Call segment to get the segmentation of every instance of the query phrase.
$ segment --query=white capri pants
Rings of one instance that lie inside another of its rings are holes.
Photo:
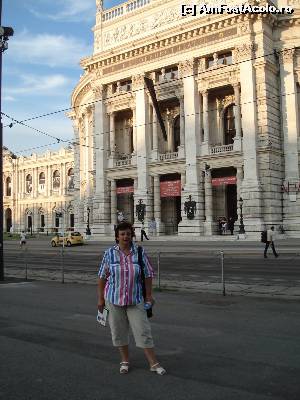
[[[154,346],[151,331],[151,327],[147,317],[147,315],[142,302],[136,305],[122,306],[117,306],[106,301],[106,307],[109,311],[108,319],[111,331],[113,345],[117,347],[126,346],[129,344],[129,327],[131,328],[135,341],[137,347],[144,348],[153,348]]]

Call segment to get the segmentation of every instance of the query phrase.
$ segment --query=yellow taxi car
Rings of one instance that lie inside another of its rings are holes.
[[[57,233],[51,240],[51,247],[55,247],[64,243],[64,245],[69,247],[73,245],[77,245],[85,243],[84,242],[83,237],[80,232],[70,232],[64,235],[61,233]]]

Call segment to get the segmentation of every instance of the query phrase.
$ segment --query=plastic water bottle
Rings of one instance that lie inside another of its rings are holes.
[[[147,313],[147,317],[150,318],[151,318],[153,314],[152,313],[152,303],[150,302],[145,302],[144,305],[144,309],[145,309]]]

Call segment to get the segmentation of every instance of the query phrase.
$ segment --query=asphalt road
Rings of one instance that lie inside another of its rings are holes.
[[[168,292],[158,293],[152,326],[158,357],[169,374],[158,376],[150,373],[141,350],[131,346],[131,372],[127,375],[119,376],[119,358],[116,350],[112,348],[109,329],[96,326],[96,288],[89,285],[31,282],[22,284],[0,284],[0,398],[7,400],[147,400],[159,399],[196,400],[300,400],[300,335],[300,302],[246,297],[219,296]]]
[[[173,286],[184,281],[186,285],[198,283],[219,283],[221,279],[221,261],[220,250],[224,250],[224,275],[227,284],[258,285],[282,285],[289,287],[300,288],[300,252],[297,239],[293,241],[281,241],[276,244],[280,257],[276,260],[270,250],[268,259],[263,259],[263,244],[248,242],[171,242],[147,241],[143,243],[152,260],[157,273],[158,265],[158,252],[160,252],[160,277],[162,282],[172,282]],[[62,247],[51,248],[48,240],[28,240],[27,249],[20,249],[17,241],[6,241],[4,245],[5,257],[5,275],[24,276],[25,264],[28,269],[28,277],[34,278],[40,275],[46,278],[48,273],[49,279],[60,279],[62,264]],[[76,273],[82,279],[95,279],[99,263],[104,250],[109,246],[109,242],[96,243],[91,242],[83,246],[68,248],[64,248],[64,270],[66,279],[73,276],[72,280],[76,280]]]

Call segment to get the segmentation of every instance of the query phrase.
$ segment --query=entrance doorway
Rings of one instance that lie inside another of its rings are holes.
[[[117,208],[118,218],[129,222],[133,224],[134,222],[134,201],[133,197],[134,189],[134,183],[133,179],[123,179],[117,181],[116,189],[117,199]],[[121,220],[117,221],[121,223]]]
[[[237,188],[235,184],[229,184],[231,185],[226,185],[226,205],[227,209],[226,212],[228,220],[230,219],[228,218],[233,218],[233,220],[236,220],[237,218]]]
[[[6,229],[6,233],[7,232],[9,233],[12,226],[12,211],[9,207],[5,212]]]
[[[212,170],[212,178],[213,200],[213,218],[216,223],[215,227],[217,232],[218,228],[218,221],[221,219],[226,219],[227,222],[231,218],[235,221],[237,218],[237,197],[236,174],[236,169],[232,167],[227,168],[223,168]]]
[[[32,235],[32,217],[31,215],[27,215],[27,227],[28,233],[29,231]]]
[[[161,206],[161,220],[165,227],[165,234],[170,235],[174,234],[178,232],[178,225],[181,220],[181,174],[169,174],[167,175],[162,175],[160,178],[160,184]]]

